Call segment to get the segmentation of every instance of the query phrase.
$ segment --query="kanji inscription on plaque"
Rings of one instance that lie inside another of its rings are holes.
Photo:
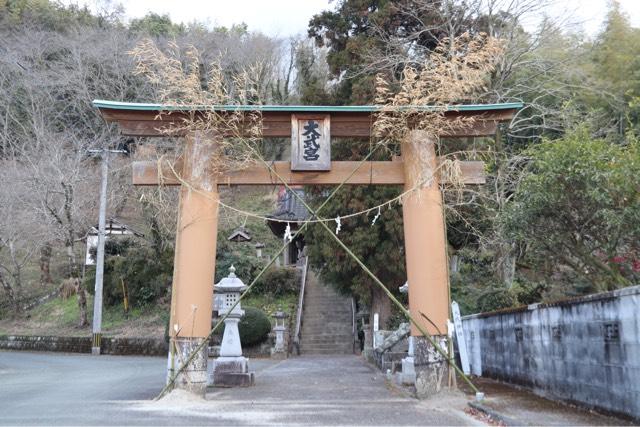
[[[329,115],[294,115],[292,117],[292,138],[291,161],[291,170],[296,171],[327,171],[331,170],[330,146],[330,120]]]

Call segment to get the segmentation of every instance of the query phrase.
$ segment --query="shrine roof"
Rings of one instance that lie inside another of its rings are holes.
[[[184,136],[179,129],[172,128],[173,124],[178,123],[190,114],[214,110],[222,113],[238,111],[259,111],[261,115],[263,137],[291,137],[293,116],[306,114],[321,115],[329,115],[331,122],[331,137],[368,138],[372,135],[372,123],[376,120],[375,113],[381,111],[384,107],[371,105],[355,106],[306,106],[284,105],[237,105],[205,106],[171,105],[152,103],[137,103],[102,100],[94,100],[93,104],[107,122],[117,122],[123,135],[142,137],[166,136],[169,130],[173,136]],[[447,136],[452,137],[486,136],[493,135],[499,122],[510,121],[523,104],[518,102],[513,103],[450,105],[443,114],[452,120],[461,115],[479,119],[469,126],[462,126],[448,131]],[[434,111],[436,106],[423,106],[419,107],[407,106],[425,111]]]
[[[217,111],[246,111],[306,113],[335,113],[348,112],[355,113],[359,112],[364,113],[369,113],[381,111],[382,107],[373,105],[347,106],[325,106],[293,105],[229,105],[211,106],[197,105],[191,106],[159,104],[155,103],[140,103],[124,102],[105,100],[93,100],[93,106],[100,109],[104,109],[138,111],[186,111],[209,110],[212,108]],[[471,104],[451,105],[446,108],[450,111],[475,111],[506,110],[521,109],[524,105],[519,102],[512,102],[510,103],[482,104]],[[426,106],[412,107],[427,111],[436,107],[427,105]]]

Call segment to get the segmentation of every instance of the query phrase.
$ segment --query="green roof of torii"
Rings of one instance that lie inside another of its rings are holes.
[[[382,107],[369,105],[361,106],[311,106],[289,105],[221,105],[212,107],[216,110],[221,111],[250,111],[273,112],[299,112],[352,113],[368,113],[381,111]],[[180,111],[209,110],[212,106],[190,106],[168,105],[149,103],[139,103],[123,102],[104,100],[93,100],[93,106],[100,109],[128,110],[137,111]],[[516,102],[511,103],[483,104],[449,105],[447,109],[450,111],[477,111],[498,110],[521,109],[524,103]],[[422,106],[415,108],[422,109],[427,111],[434,108],[434,106]]]

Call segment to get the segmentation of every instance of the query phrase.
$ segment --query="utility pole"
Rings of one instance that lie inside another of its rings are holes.
[[[101,156],[101,185],[98,230],[98,242],[96,258],[96,274],[94,298],[93,324],[92,331],[92,355],[100,355],[102,334],[101,331],[103,300],[104,257],[106,233],[106,215],[107,193],[109,153],[124,153],[124,150],[114,150],[102,149],[100,150],[89,150],[89,153]]]

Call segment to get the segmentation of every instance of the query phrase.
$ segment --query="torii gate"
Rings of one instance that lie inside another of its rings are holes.
[[[133,163],[133,184],[143,186],[160,185],[181,185],[173,170],[198,191],[190,191],[183,185],[181,190],[176,241],[171,310],[172,340],[184,355],[189,353],[210,333],[215,268],[218,209],[218,185],[274,185],[274,177],[265,166],[255,166],[221,175],[207,174],[208,144],[199,143],[204,136],[196,133],[187,135],[183,157],[171,168],[159,171],[157,162],[139,161]],[[417,177],[409,171],[418,170],[437,171],[438,160],[435,154],[435,141],[426,139],[424,132],[412,131],[408,139],[424,143],[432,155],[428,162],[411,152],[412,144],[402,144],[402,158],[391,161],[330,161],[330,137],[370,138],[372,125],[379,108],[374,106],[220,106],[218,111],[259,111],[262,116],[262,136],[292,138],[292,161],[280,161],[273,164],[275,171],[290,185],[339,184],[346,180],[347,184],[403,185],[407,190],[415,187]],[[412,314],[425,313],[433,323],[424,325],[429,334],[436,335],[446,330],[449,313],[448,269],[442,200],[437,177],[430,184],[409,193],[403,202],[403,214],[407,279],[410,284],[409,309]],[[144,137],[165,136],[170,123],[183,121],[187,113],[197,113],[198,107],[191,108],[97,100],[93,102],[107,122],[117,122],[123,135]],[[474,117],[472,125],[447,132],[448,137],[492,136],[499,122],[510,120],[522,104],[517,103],[478,105],[455,105],[445,113],[445,118]],[[207,347],[187,368],[190,375],[190,389],[206,386]],[[485,182],[483,161],[460,162],[463,184],[480,184]],[[320,137],[309,146],[308,129],[316,129]],[[421,333],[412,325],[411,336],[418,337]]]

